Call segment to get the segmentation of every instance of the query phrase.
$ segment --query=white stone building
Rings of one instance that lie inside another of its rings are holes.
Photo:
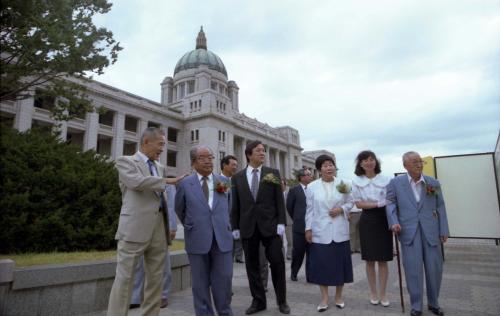
[[[175,68],[173,77],[166,77],[161,84],[161,103],[156,102],[96,81],[91,81],[86,84],[89,96],[96,108],[103,108],[107,110],[105,114],[87,113],[85,117],[77,118],[64,122],[56,122],[51,118],[49,109],[54,100],[41,99],[33,91],[33,97],[18,102],[5,102],[0,105],[1,119],[20,131],[24,131],[36,125],[52,127],[61,123],[59,129],[61,139],[80,146],[84,150],[95,149],[98,153],[107,155],[112,159],[124,154],[133,154],[138,148],[141,131],[148,126],[157,126],[165,130],[168,140],[167,149],[161,157],[161,162],[167,165],[169,175],[176,175],[190,170],[189,150],[193,145],[202,144],[208,145],[214,152],[217,161],[228,153],[238,157],[240,168],[246,164],[244,149],[248,142],[257,139],[264,143],[267,151],[266,165],[279,169],[282,176],[293,178],[293,171],[305,166],[314,168],[314,156],[302,153],[299,132],[291,126],[272,127],[267,124],[248,117],[239,112],[238,86],[235,81],[228,80],[227,72],[221,59],[215,54],[207,49],[207,42],[202,28],[196,40],[196,48],[182,56]],[[221,168],[216,162],[216,172]]]

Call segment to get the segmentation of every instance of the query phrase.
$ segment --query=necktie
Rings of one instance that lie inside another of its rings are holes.
[[[209,199],[209,195],[208,182],[207,183],[208,177],[204,176],[203,178],[202,176],[202,190],[206,199],[206,200],[208,204]]]
[[[156,166],[154,162],[150,159],[148,159],[147,164],[148,164],[151,176],[156,176],[157,172]],[[160,200],[160,210],[163,209],[166,213],[167,209],[167,208],[165,200],[162,192],[160,193],[154,192],[159,196]]]
[[[258,174],[259,170],[255,168],[255,169],[252,170],[251,190],[252,195],[254,199],[256,201],[259,184]]]

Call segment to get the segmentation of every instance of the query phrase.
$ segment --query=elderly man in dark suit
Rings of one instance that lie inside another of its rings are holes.
[[[297,281],[297,276],[302,264],[306,250],[307,244],[305,237],[305,228],[306,198],[305,193],[307,189],[307,185],[312,181],[312,174],[310,170],[306,169],[302,169],[298,171],[297,176],[299,184],[291,188],[288,193],[286,201],[286,207],[289,214],[293,221],[292,229],[293,233],[293,244],[291,270],[291,281]]]
[[[230,185],[226,178],[213,174],[213,152],[206,146],[197,146],[190,151],[191,163],[195,171],[178,184],[175,202],[175,210],[184,227],[185,247],[191,267],[192,286],[195,314],[199,316],[207,316],[214,315],[212,304],[212,298],[218,315],[232,316],[233,313],[230,306],[233,268],[232,259],[233,241],[229,217],[229,195]]]
[[[270,263],[272,278],[280,313],[290,314],[290,308],[287,303],[286,296],[285,264],[282,249],[282,236],[285,231],[286,216],[283,195],[280,183],[280,176],[278,170],[262,166],[265,159],[265,148],[259,140],[248,143],[245,150],[248,166],[232,177],[232,221],[233,235],[234,239],[242,238],[247,273],[250,288],[253,299],[251,306],[246,310],[246,314],[253,314],[267,308],[265,291],[260,273],[259,254],[259,245],[261,241],[265,248],[266,257]]]

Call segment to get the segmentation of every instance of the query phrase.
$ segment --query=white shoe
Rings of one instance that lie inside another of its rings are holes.
[[[327,310],[328,309],[328,305],[318,305],[317,307],[317,311],[319,312],[323,312]]]
[[[343,309],[345,307],[345,303],[343,302],[341,303],[335,303],[335,306],[340,309]]]
[[[376,300],[370,299],[370,304],[374,305],[378,305],[379,304],[379,300]]]
[[[380,302],[382,306],[387,307],[391,306],[390,305],[390,303],[387,299],[386,301],[382,300]]]

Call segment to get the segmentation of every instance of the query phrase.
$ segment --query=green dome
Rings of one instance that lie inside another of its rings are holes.
[[[221,59],[214,53],[208,50],[201,48],[189,52],[183,55],[176,65],[174,72],[174,75],[183,70],[191,69],[195,69],[202,65],[206,65],[210,69],[217,71],[223,74],[227,77],[227,72],[225,67]]]
[[[227,72],[223,63],[221,59],[214,53],[208,50],[205,35],[202,26],[196,40],[196,49],[187,53],[180,59],[176,65],[174,72],[174,76],[180,71],[190,69],[195,69],[202,65],[206,65],[210,69],[217,71],[223,74],[227,77]]]

